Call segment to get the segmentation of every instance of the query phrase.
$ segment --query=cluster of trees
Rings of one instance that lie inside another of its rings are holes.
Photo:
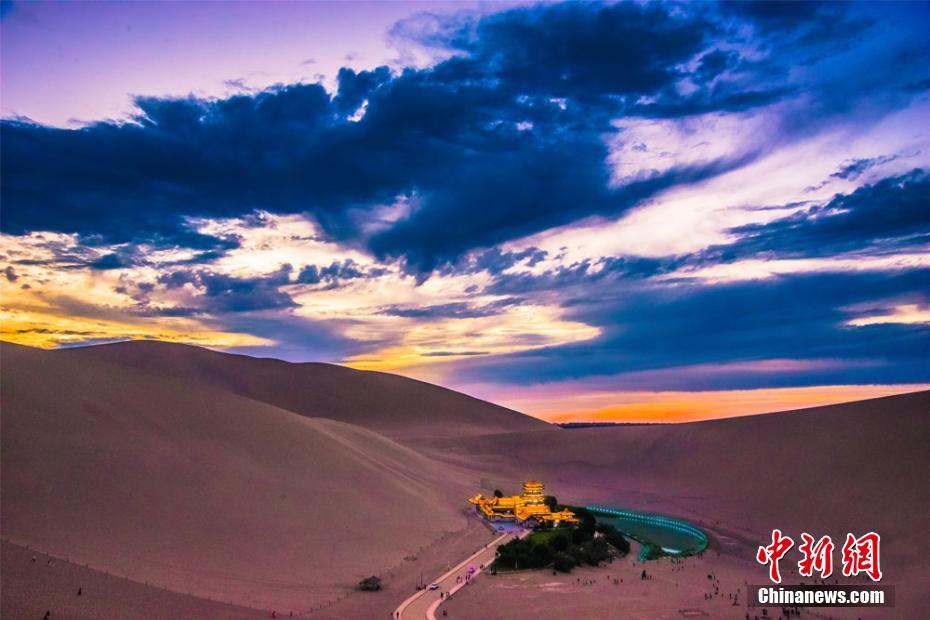
[[[593,516],[584,509],[572,508],[581,521],[573,527],[559,528],[546,537],[534,536],[513,540],[499,547],[495,563],[496,567],[508,569],[522,569],[541,568],[552,565],[555,570],[569,573],[574,567],[584,564],[595,566],[611,558],[611,547],[615,548],[619,553],[624,555],[630,551],[630,544],[623,535],[609,524],[597,524]],[[544,527],[537,530],[544,531]]]
[[[547,543],[536,544],[527,537],[514,539],[498,548],[495,566],[500,568],[517,569],[540,568],[549,565],[553,560],[553,548]]]
[[[359,589],[366,591],[377,591],[381,589],[381,579],[376,576],[370,576],[360,581],[358,585]]]
[[[609,524],[601,524],[597,526],[597,531],[601,533],[605,541],[617,549],[621,554],[626,555],[630,550],[630,543],[615,527]]]

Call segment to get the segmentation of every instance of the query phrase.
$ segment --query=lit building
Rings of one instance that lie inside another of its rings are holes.
[[[552,511],[545,502],[544,485],[538,481],[528,481],[523,484],[523,494],[519,496],[486,498],[479,494],[467,500],[476,506],[476,511],[491,521],[512,521],[528,527],[538,523],[548,523],[556,526],[559,522],[573,523],[578,522],[577,517],[570,510]]]

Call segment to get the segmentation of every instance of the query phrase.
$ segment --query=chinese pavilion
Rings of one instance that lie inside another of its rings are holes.
[[[476,506],[476,511],[483,515],[486,519],[493,521],[512,521],[528,527],[538,523],[547,523],[555,525],[561,522],[573,523],[578,522],[577,517],[570,510],[552,511],[545,502],[544,485],[538,481],[528,481],[523,484],[523,494],[519,496],[486,498],[479,494],[467,500]]]

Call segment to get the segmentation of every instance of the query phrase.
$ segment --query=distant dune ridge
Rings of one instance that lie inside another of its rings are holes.
[[[218,353],[184,345],[138,342],[48,352],[4,343],[2,349],[2,538],[178,591],[263,609],[306,610],[349,592],[359,578],[398,566],[409,572],[419,568],[402,559],[443,535],[466,527],[464,496],[489,484],[511,487],[527,476],[544,477],[551,491],[568,501],[613,503],[688,517],[709,527],[722,549],[742,555],[772,528],[835,535],[872,528],[882,533],[885,572],[899,587],[899,611],[924,609],[930,543],[926,536],[930,506],[926,472],[930,470],[930,392],[786,413],[688,424],[563,430],[519,413],[422,382],[324,364],[297,364]],[[6,563],[25,556],[7,553],[3,563],[15,586],[31,582],[30,569]],[[3,592],[4,618],[26,597],[12,586]]]
[[[388,373],[363,371],[326,363],[290,363],[278,360],[215,352],[194,346],[148,341],[134,341],[98,346],[61,350],[58,355],[82,361],[95,360],[144,370],[158,376],[206,385],[273,405],[305,416],[328,418],[363,426],[389,436],[410,437],[414,436],[435,437],[471,435],[550,428],[549,424],[532,417],[434,385]]]

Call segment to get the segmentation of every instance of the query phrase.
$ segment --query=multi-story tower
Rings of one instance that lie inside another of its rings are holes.
[[[544,486],[541,482],[533,480],[534,481],[528,481],[523,484],[523,492],[522,496],[524,504],[527,506],[537,506],[545,504]]]

